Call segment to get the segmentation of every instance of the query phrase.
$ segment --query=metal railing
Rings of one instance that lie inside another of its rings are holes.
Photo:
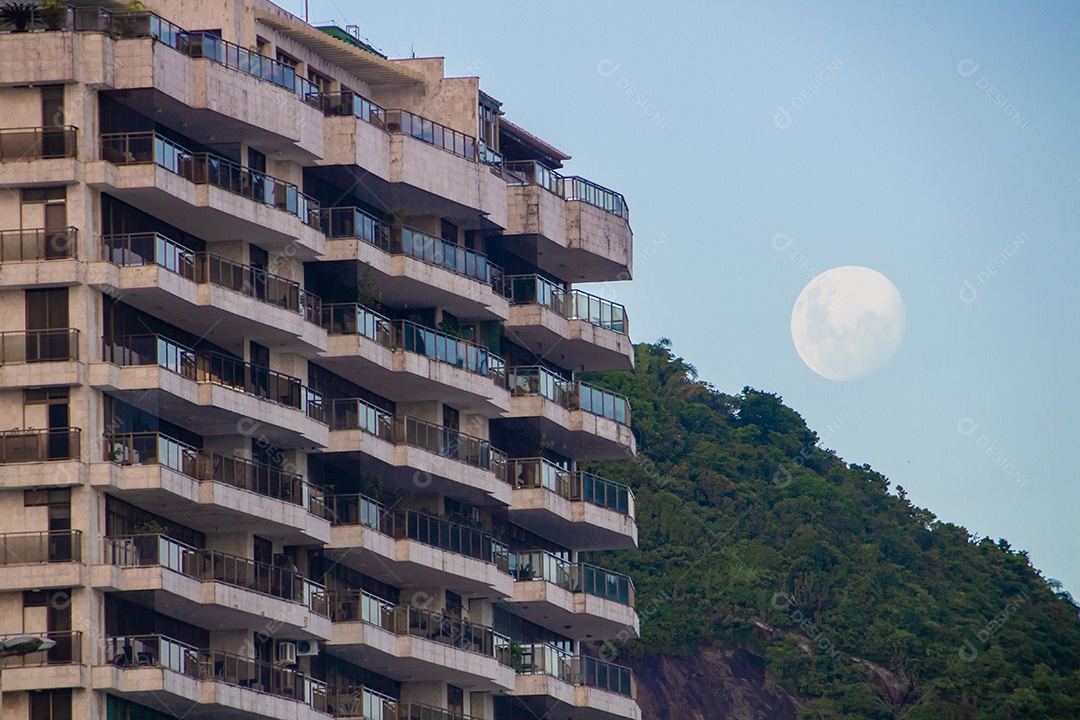
[[[334,303],[322,305],[322,327],[326,328],[330,335],[360,335],[387,347],[393,347],[394,333],[393,323],[390,319],[358,303]]]
[[[483,253],[469,249],[455,243],[431,236],[407,226],[397,225],[391,229],[391,252],[395,254],[403,254],[436,266],[492,286],[496,291],[501,293],[503,288],[502,273],[501,269],[491,263]]]
[[[131,335],[104,338],[104,360],[122,366],[136,366],[157,365],[190,380],[215,384],[264,400],[302,411],[310,418],[319,422],[325,422],[322,395],[306,386],[297,378],[215,352],[198,353],[162,335]]]
[[[509,185],[536,185],[562,198],[565,198],[565,181],[562,175],[534,160],[527,161],[511,161],[505,163]]]
[[[382,221],[354,206],[323,208],[320,212],[320,229],[329,238],[357,238],[386,252],[390,252],[390,227]]]
[[[329,596],[330,616],[333,622],[364,622],[391,632],[395,632],[394,612],[395,604],[362,590],[347,591],[331,592]]]
[[[59,531],[25,532],[0,534],[0,566],[55,563],[81,562],[81,551],[82,533],[78,530],[64,530]]]
[[[307,79],[297,74],[294,68],[256,52],[224,40],[218,36],[207,32],[193,31],[189,34],[188,54],[194,58],[206,58],[246,74],[273,84],[295,93],[302,101],[322,110],[319,88]]]
[[[120,668],[139,667],[156,667],[170,670],[194,678],[199,678],[199,649],[163,635],[154,634],[118,636],[104,638],[104,662]]]
[[[567,470],[545,458],[514,458],[507,461],[510,480],[516,488],[545,488],[571,501],[584,501],[634,518],[636,513],[634,492],[627,485],[584,472]]]
[[[78,129],[73,126],[58,126],[56,127],[41,127],[0,129],[0,161],[76,158],[78,152],[77,133]]]
[[[552,401],[570,410],[580,410],[606,418],[625,425],[630,424],[630,409],[628,400],[623,396],[579,381],[563,379],[543,366],[521,366],[509,368],[507,372],[509,388],[513,396],[540,396]]]
[[[406,539],[493,564],[501,571],[509,573],[510,557],[508,546],[482,530],[414,510],[389,509],[377,501],[358,494],[328,495],[326,501],[331,514],[331,523],[336,526],[365,526],[396,539]]]
[[[0,332],[0,365],[22,364],[78,360],[79,330],[74,328],[61,329]]]
[[[394,348],[423,355],[431,359],[458,367],[471,373],[489,377],[500,387],[505,387],[506,379],[506,370],[504,360],[493,353],[485,346],[408,321],[394,321]]]
[[[611,571],[583,562],[573,563],[547,551],[537,550],[517,553],[511,558],[511,572],[518,581],[538,580],[551,583],[571,592],[588,594],[615,602],[633,607],[635,602],[634,584],[628,575]]]
[[[521,661],[518,667],[518,674],[546,674],[575,685],[591,687],[636,699],[636,680],[631,669],[588,656],[575,655],[554,646],[543,643],[521,645],[522,652]]]
[[[79,459],[81,447],[81,430],[77,428],[53,428],[49,429],[14,429],[0,432],[0,464],[6,464],[70,460]]]
[[[352,116],[362,120],[382,130],[386,129],[386,110],[358,93],[350,92],[327,93],[322,95],[321,103],[324,114],[330,116]]]
[[[403,708],[396,699],[363,686],[349,683],[342,685],[330,684],[327,692],[328,698],[328,711],[336,718],[363,718],[367,720],[405,720],[405,716],[400,714],[399,708]]]
[[[546,307],[571,320],[583,320],[599,327],[623,334],[628,334],[628,324],[625,306],[575,288],[568,291],[559,285],[538,275],[517,275],[505,277],[506,294],[512,305],[525,305],[536,304]]]
[[[77,248],[78,231],[74,226],[57,229],[29,229],[0,231],[0,263],[11,262],[69,259],[76,257]]]
[[[393,442],[394,424],[394,416],[387,411],[361,399],[353,398],[351,399],[335,399],[330,402],[330,414],[328,419],[331,430],[361,430],[389,442]]]
[[[478,161],[478,145],[475,138],[428,119],[401,109],[386,109],[385,114],[387,130],[392,133],[403,133],[416,139],[472,161]]]
[[[278,306],[302,315],[310,322],[318,324],[321,319],[321,299],[306,292],[297,282],[209,252],[195,252],[158,233],[140,233],[102,237],[103,253],[107,261],[120,267],[159,266],[194,282],[216,285],[268,304]]]
[[[625,219],[629,218],[629,212],[624,196],[621,194],[580,177],[566,177],[565,182],[566,193],[565,198],[568,202],[573,201],[581,201]]]
[[[509,185],[537,185],[568,201],[580,201],[589,204],[625,219],[629,217],[628,206],[623,195],[578,176],[563,176],[536,161],[514,161],[505,164]]]
[[[495,658],[499,663],[507,666],[511,665],[509,637],[495,631],[490,627],[411,605],[398,605],[393,612],[395,634],[418,637],[441,644]]]
[[[164,535],[152,534],[133,534],[105,537],[105,563],[122,567],[160,566],[203,582],[218,582],[306,606],[313,613],[329,617],[329,607],[324,586],[305,577],[298,572],[215,550],[200,550]]]
[[[304,703],[321,712],[327,712],[327,690],[326,683],[289,668],[219,650],[197,648],[161,635],[136,635],[105,638],[105,655],[108,663],[121,668],[159,667],[207,682],[217,682],[293,700]]]
[[[305,508],[311,513],[324,518],[329,517],[320,489],[303,480],[302,475],[247,459],[199,449],[159,433],[144,432],[140,433],[111,434],[105,436],[105,460],[126,466],[158,464],[202,482],[217,482]]]
[[[102,159],[116,165],[155,164],[196,184],[208,184],[268,206],[276,208],[297,217],[309,226],[320,229],[320,204],[302,192],[293,184],[243,166],[238,163],[210,153],[193,153],[177,143],[153,132],[106,133],[101,136]]]
[[[38,667],[54,665],[77,664],[82,664],[82,633],[78,631],[51,631],[42,633],[30,633],[36,637],[47,638],[53,640],[55,644],[52,648],[30,653],[25,655],[5,656],[2,660],[3,669],[19,667]],[[0,641],[5,640],[8,636],[0,636]]]
[[[393,417],[393,441],[397,444],[403,444],[494,473],[498,479],[507,482],[505,453],[492,447],[489,441],[437,424],[406,415]]]

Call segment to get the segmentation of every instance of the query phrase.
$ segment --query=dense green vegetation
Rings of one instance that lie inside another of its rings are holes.
[[[867,718],[923,720],[946,718],[1080,718],[1080,620],[1071,598],[1003,540],[980,539],[910,503],[899,486],[891,494],[889,481],[866,465],[849,465],[818,444],[818,437],[778,396],[746,388],[739,396],[728,396],[697,380],[693,367],[671,353],[668,342],[638,345],[635,372],[594,375],[590,380],[629,396],[639,452],[637,460],[595,464],[595,472],[629,483],[636,492],[641,549],[598,556],[599,563],[634,576],[643,638],[609,650],[629,658],[659,654],[692,654],[703,645],[746,646],[765,656],[770,675],[800,702],[806,718]]]

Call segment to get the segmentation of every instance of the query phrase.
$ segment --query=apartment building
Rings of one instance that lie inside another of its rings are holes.
[[[639,719],[632,673],[596,649],[604,639],[638,636],[631,578],[582,561],[580,553],[637,545],[631,489],[581,470],[583,461],[634,457],[627,399],[580,381],[581,372],[633,368],[625,308],[574,287],[575,283],[626,280],[631,272],[632,236],[622,195],[562,170],[569,157],[514,122],[474,77],[445,77],[441,58],[390,60],[362,40],[356,28],[314,27],[264,0],[155,0],[136,10],[114,2],[50,3],[0,8],[0,633],[46,637],[52,648],[2,660],[3,720],[230,718],[417,720],[553,718],[575,720]]]

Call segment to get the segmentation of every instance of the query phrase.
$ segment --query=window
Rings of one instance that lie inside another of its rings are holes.
[[[299,60],[278,49],[276,58],[278,62],[287,67],[295,70],[299,64]]]
[[[447,685],[447,709],[451,714],[462,715],[464,712],[464,693],[462,689],[452,685]]]
[[[60,689],[50,691],[30,693],[30,720],[72,720],[72,689]]]
[[[309,80],[318,90],[321,95],[325,95],[330,93],[332,79],[313,70],[309,70]]]

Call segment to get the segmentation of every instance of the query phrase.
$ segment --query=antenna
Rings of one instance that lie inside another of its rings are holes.
[[[305,0],[304,4],[305,14],[305,23],[310,24],[309,13],[309,0]]]

